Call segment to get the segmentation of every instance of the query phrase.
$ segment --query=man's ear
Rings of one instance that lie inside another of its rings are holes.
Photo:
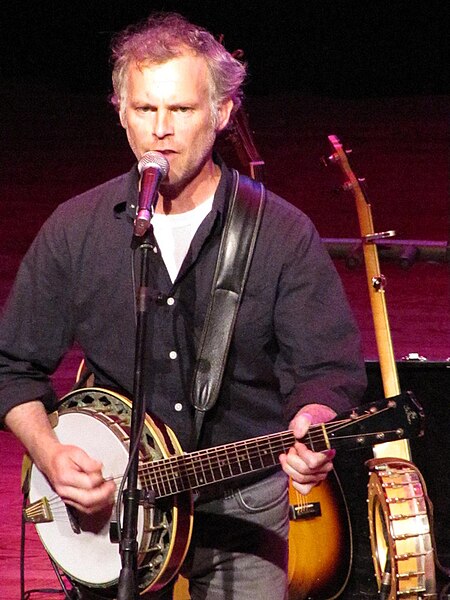
[[[217,132],[222,131],[228,125],[233,107],[234,103],[230,98],[222,103],[218,110],[218,115]]]
[[[123,106],[122,103],[119,108],[119,116],[120,122],[123,128],[125,129],[127,128],[126,119],[126,110]]]

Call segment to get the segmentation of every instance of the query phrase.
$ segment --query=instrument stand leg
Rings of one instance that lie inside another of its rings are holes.
[[[43,589],[35,589],[25,590],[25,550],[26,542],[25,527],[27,522],[24,515],[25,509],[28,503],[28,474],[25,478],[22,488],[23,496],[21,522],[21,533],[20,556],[20,600],[27,600],[32,593],[37,593],[56,594],[62,592],[67,600],[82,600],[77,590],[75,595],[73,595],[73,589],[69,590],[66,586],[58,569],[57,566],[49,556],[49,559],[55,572],[61,587],[58,589],[51,589],[47,588]]]

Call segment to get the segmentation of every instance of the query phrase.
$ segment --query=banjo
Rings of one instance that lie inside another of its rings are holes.
[[[377,446],[373,449],[375,458],[366,463],[370,471],[368,490],[368,512],[371,549],[380,598],[391,600],[405,596],[410,600],[435,597],[436,587],[435,567],[438,563],[433,544],[432,508],[428,498],[425,482],[417,467],[411,462],[411,451],[406,438]],[[331,162],[338,163],[344,176],[343,190],[353,192],[358,216],[370,301],[372,310],[383,385],[386,397],[400,394],[400,384],[396,367],[385,297],[386,280],[380,271],[377,247],[377,242],[395,235],[394,231],[375,233],[370,203],[364,186],[365,180],[357,178],[350,165],[347,154],[337,136],[331,134],[328,138],[334,152],[330,158]]]
[[[175,577],[187,552],[193,524],[193,499],[195,491],[212,484],[230,481],[244,475],[278,465],[278,456],[289,449],[295,440],[292,431],[285,431],[184,454],[175,434],[153,415],[146,415],[140,446],[139,483],[141,494],[138,522],[138,585],[140,594],[160,589]],[[93,597],[114,599],[121,567],[118,540],[120,525],[112,517],[116,513],[91,516],[81,514],[63,503],[41,471],[28,460],[25,466],[24,492],[29,497],[24,513],[25,521],[34,523],[41,541],[52,561],[70,580],[87,589]],[[104,477],[121,482],[128,460],[131,401],[124,396],[108,390],[94,387],[72,391],[61,400],[57,413],[50,415],[57,437],[62,443],[77,445],[104,464]],[[357,448],[416,436],[422,433],[423,411],[411,393],[407,393],[352,409],[327,423],[311,426],[302,442],[314,450]]]

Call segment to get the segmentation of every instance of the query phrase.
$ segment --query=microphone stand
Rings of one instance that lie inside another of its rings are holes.
[[[134,387],[131,417],[130,440],[130,454],[128,468],[127,487],[123,494],[123,525],[120,542],[120,550],[122,565],[119,577],[117,600],[135,600],[139,598],[137,570],[137,560],[138,552],[137,531],[138,509],[141,502],[141,492],[138,487],[139,447],[146,412],[143,379],[148,310],[150,297],[149,288],[149,253],[153,247],[149,240],[150,227],[142,237],[134,236],[133,243],[137,244],[141,251],[140,282],[136,301],[137,305]],[[146,503],[154,501],[146,494]]]

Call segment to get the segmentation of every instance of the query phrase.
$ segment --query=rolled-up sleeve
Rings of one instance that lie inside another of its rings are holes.
[[[68,254],[65,246],[63,229],[58,226],[58,215],[51,217],[44,225],[28,251],[21,265],[9,297],[3,310],[0,322],[0,417],[2,422],[6,413],[14,406],[35,399],[40,399],[48,409],[52,408],[55,398],[50,376],[56,369],[61,358],[72,343],[70,304],[71,283],[68,279]]]

